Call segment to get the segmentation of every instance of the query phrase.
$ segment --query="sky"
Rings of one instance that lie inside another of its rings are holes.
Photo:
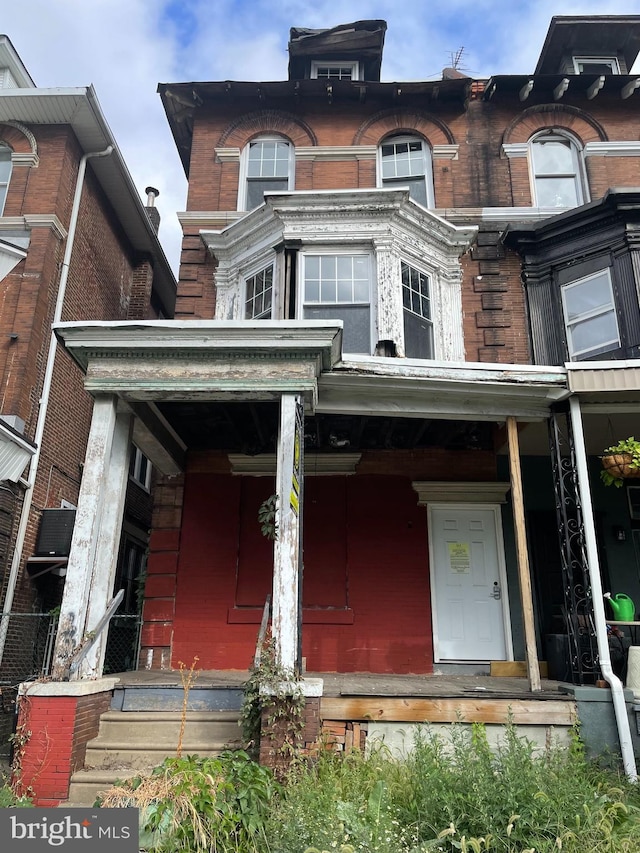
[[[152,185],[161,190],[157,203],[162,219],[159,236],[171,265],[177,271],[181,234],[176,212],[186,208],[186,180],[157,92],[158,83],[228,80],[281,80],[287,77],[289,27],[323,28],[363,19],[384,19],[387,23],[381,78],[385,82],[434,79],[452,62],[452,56],[464,47],[459,67],[469,76],[481,78],[494,74],[531,73],[535,67],[552,15],[640,14],[640,0],[510,0],[414,0],[406,5],[394,0],[342,0],[339,13],[335,2],[294,0],[21,0],[3,4],[0,20],[0,33],[7,34],[38,87],[80,87],[93,84],[103,111],[143,200],[145,186]]]

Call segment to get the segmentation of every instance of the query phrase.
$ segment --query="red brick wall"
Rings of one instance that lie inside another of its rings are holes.
[[[19,698],[19,712],[17,730],[19,741],[14,762],[13,781],[17,790],[34,796],[34,803],[39,806],[56,805],[68,798],[70,775],[83,766],[88,741],[97,735],[100,715],[109,709],[111,698],[110,691],[81,696],[24,696]]]
[[[407,477],[377,476],[307,479],[305,498],[309,521],[305,552],[306,595],[303,649],[309,671],[430,672],[432,660],[426,518]],[[251,547],[254,537],[241,537],[242,479],[224,475],[191,474],[187,477],[176,595],[172,663],[188,662],[198,654],[201,668],[247,669],[254,652],[261,611],[257,601],[253,609],[236,608],[238,593],[251,587],[269,589],[270,568],[268,550],[262,562],[243,560],[243,551]],[[345,497],[341,514],[331,512],[324,504],[331,497],[331,485]],[[346,602],[348,609],[326,609],[326,601]],[[324,537],[313,520],[314,515],[323,519]]]
[[[25,434],[30,439],[34,435],[50,338],[50,329],[59,287],[65,242],[50,227],[33,227],[27,256],[0,285],[0,411],[18,415],[26,421]],[[151,267],[133,256],[132,250],[95,178],[90,161],[87,166],[73,252],[70,265],[62,320],[128,319],[149,317]],[[24,553],[26,557],[32,553],[42,508],[59,506],[62,498],[76,504],[92,409],[92,398],[84,391],[81,371],[59,345],[53,377],[47,419]],[[71,128],[64,126],[36,126],[31,129],[37,139],[39,166],[14,168],[9,187],[5,215],[48,214],[57,216],[64,228],[68,228],[81,152]],[[33,584],[22,576],[16,592],[14,610],[31,608],[34,593]],[[18,130],[0,125],[0,137],[20,151],[27,141]]]

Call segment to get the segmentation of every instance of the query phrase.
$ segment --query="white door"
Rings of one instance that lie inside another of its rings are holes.
[[[503,660],[512,658],[508,617],[506,577],[499,506],[447,505],[441,504],[429,507],[429,527],[435,660],[478,661]]]

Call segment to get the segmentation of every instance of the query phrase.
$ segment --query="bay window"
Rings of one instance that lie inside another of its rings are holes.
[[[614,350],[621,345],[610,272],[608,268],[562,286],[562,299],[569,354],[572,360],[579,360]]]
[[[320,253],[314,254],[303,253],[302,258],[302,315],[303,319],[342,320],[344,325],[343,348],[345,352],[372,354],[371,332],[371,303],[372,259],[369,253],[339,254]]]

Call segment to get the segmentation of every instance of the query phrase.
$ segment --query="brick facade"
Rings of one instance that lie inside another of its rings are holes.
[[[35,806],[55,806],[68,798],[70,777],[77,770],[83,767],[87,743],[98,734],[100,715],[108,710],[111,700],[112,681],[100,689],[100,685],[96,685],[97,692],[74,690],[73,685],[68,689],[63,685],[56,690],[53,684],[49,692],[22,695],[18,701],[18,715],[12,784],[16,793],[32,795]]]

